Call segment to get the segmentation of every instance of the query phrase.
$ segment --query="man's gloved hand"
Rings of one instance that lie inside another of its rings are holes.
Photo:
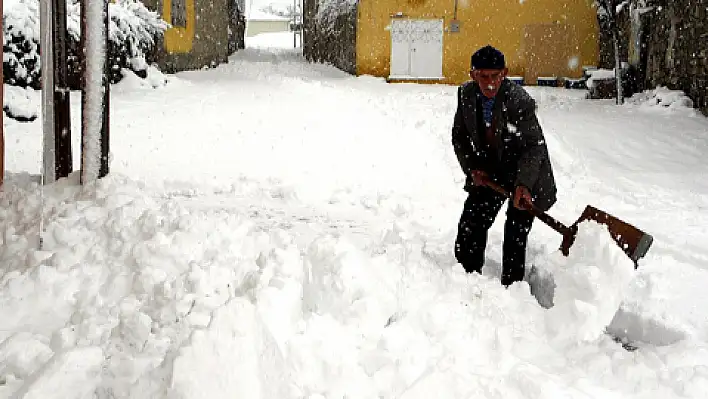
[[[529,190],[524,186],[520,185],[516,187],[513,200],[514,200],[514,206],[518,209],[522,209],[522,210],[530,208],[533,203],[531,194]]]
[[[489,179],[487,172],[479,170],[474,170],[470,172],[473,180],[473,184],[476,186],[482,186],[486,185],[486,181]]]

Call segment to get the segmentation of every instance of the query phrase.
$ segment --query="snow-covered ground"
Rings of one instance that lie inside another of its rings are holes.
[[[498,282],[503,212],[491,230],[485,276],[466,275],[451,252],[464,197],[463,178],[451,147],[450,128],[455,105],[455,88],[441,85],[387,84],[379,78],[350,76],[326,66],[305,64],[287,37],[261,37],[216,69],[165,76],[154,70],[148,82],[131,77],[111,89],[111,174],[93,187],[78,187],[76,174],[42,189],[37,183],[41,162],[41,121],[22,123],[5,118],[7,178],[0,197],[0,398],[22,398],[704,398],[708,390],[708,226],[708,163],[708,120],[687,108],[664,106],[681,100],[676,94],[659,89],[618,108],[612,101],[588,101],[582,91],[532,87],[559,184],[559,201],[549,213],[571,224],[590,203],[651,232],[656,242],[636,271],[599,225],[584,223],[570,257],[559,256],[560,235],[537,221],[529,239],[529,259],[546,279],[552,272],[556,285],[553,309],[541,308],[526,282],[503,289]],[[79,162],[79,96],[73,96],[74,166]],[[33,93],[21,93],[23,113],[32,114]],[[629,340],[637,350],[627,350],[611,337]],[[257,48],[280,43],[279,49]]]

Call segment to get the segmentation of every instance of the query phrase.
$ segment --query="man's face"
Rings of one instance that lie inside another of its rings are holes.
[[[509,69],[506,68],[502,69],[478,69],[470,71],[470,77],[479,84],[481,90],[484,95],[489,98],[495,97],[503,80],[507,75]]]

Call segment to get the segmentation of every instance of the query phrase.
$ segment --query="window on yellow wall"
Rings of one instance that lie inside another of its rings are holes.
[[[186,0],[172,0],[171,7],[171,19],[170,24],[176,27],[185,27],[186,25],[187,14],[186,11]]]

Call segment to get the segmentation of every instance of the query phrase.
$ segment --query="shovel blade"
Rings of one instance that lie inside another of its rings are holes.
[[[592,206],[588,205],[583,212],[577,221],[571,226],[571,230],[576,233],[578,224],[584,221],[589,220],[605,225],[608,229],[611,236],[616,243],[633,262],[636,269],[638,260],[645,256],[653,242],[653,237],[628,223]],[[562,248],[566,254],[573,242],[575,234],[571,237],[564,237]]]

